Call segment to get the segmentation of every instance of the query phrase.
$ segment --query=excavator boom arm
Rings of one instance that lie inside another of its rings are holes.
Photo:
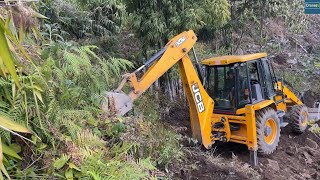
[[[183,85],[187,98],[189,104],[190,112],[191,126],[194,138],[203,143],[205,147],[209,147],[212,143],[210,118],[213,112],[214,102],[207,93],[203,86],[188,54],[188,53],[193,47],[197,39],[195,33],[191,30],[182,33],[171,39],[163,49],[151,58],[142,66],[135,71],[135,72],[124,75],[124,78],[115,92],[108,94],[109,109],[113,109],[118,114],[123,115],[132,108],[132,102],[140,96],[144,92],[158,79],[172,67],[176,64],[178,64]],[[127,96],[120,92],[127,81],[132,89]],[[148,69],[140,79],[137,78],[136,73],[146,67],[150,67]],[[111,105],[114,108],[110,108]]]
[[[168,42],[166,46],[162,50],[147,61],[142,67],[146,67],[150,66],[146,73],[138,80],[136,76],[136,71],[128,76],[128,80],[131,85],[132,90],[129,94],[133,101],[138,97],[144,92],[158,79],[165,73],[173,66],[179,62],[184,56],[186,56],[196,42],[197,38],[193,31],[188,31],[180,34],[175,37]],[[157,54],[162,56],[158,59]]]

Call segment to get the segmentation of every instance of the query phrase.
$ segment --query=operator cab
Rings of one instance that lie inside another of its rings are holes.
[[[210,96],[215,102],[214,111],[217,113],[236,114],[237,109],[243,108],[246,104],[255,104],[266,99],[271,99],[275,96],[274,83],[274,73],[271,65],[266,58],[267,54],[265,53],[258,53],[256,54],[252,54],[240,56],[225,56],[212,58],[202,61],[202,63],[205,67],[205,80],[204,84],[207,91]]]

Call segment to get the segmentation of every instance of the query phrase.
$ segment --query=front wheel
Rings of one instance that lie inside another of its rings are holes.
[[[280,121],[275,110],[269,107],[267,107],[257,112],[256,117],[257,129],[258,149],[259,153],[265,154],[269,154],[273,153],[276,149],[278,145],[280,136]]]
[[[293,127],[293,131],[297,133],[302,133],[306,130],[308,123],[308,110],[306,106],[304,105],[296,105],[292,107],[291,114],[291,119],[290,117]]]

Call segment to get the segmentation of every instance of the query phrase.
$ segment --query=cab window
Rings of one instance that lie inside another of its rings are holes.
[[[250,103],[249,92],[248,80],[247,65],[246,63],[242,63],[238,68],[237,85],[238,91],[237,89],[238,104],[238,108],[245,107],[243,106],[249,103]]]
[[[236,78],[234,65],[229,65],[231,66],[221,66],[207,67],[207,91],[211,98],[212,97],[215,102],[215,108],[218,109],[233,109],[235,106],[236,99],[235,98],[235,92],[236,94],[235,88]]]
[[[275,93],[274,87],[272,74],[270,69],[270,65],[265,58],[264,60],[263,58],[262,62],[262,66],[264,74],[264,80],[265,92],[266,96],[271,98]]]

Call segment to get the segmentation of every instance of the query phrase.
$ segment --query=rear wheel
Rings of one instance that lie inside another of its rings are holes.
[[[258,147],[258,151],[263,154],[269,154],[273,153],[276,149],[278,145],[280,136],[280,121],[275,110],[269,107],[267,107],[257,112],[256,116],[257,122],[256,120],[257,126],[257,131]]]
[[[306,106],[304,105],[296,105],[292,107],[291,114],[291,120],[293,127],[293,131],[297,133],[302,133],[306,130],[308,122],[308,110]]]

